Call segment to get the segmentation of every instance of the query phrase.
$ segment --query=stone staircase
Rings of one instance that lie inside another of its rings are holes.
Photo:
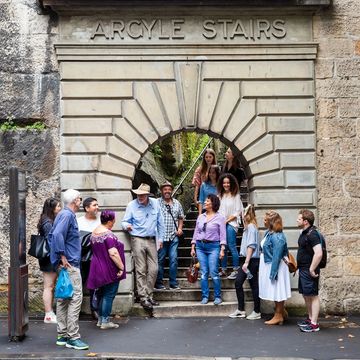
[[[218,306],[213,305],[212,300],[213,293],[212,288],[212,280],[209,278],[210,290],[210,302],[206,305],[201,305],[201,291],[200,280],[193,284],[188,282],[186,276],[186,271],[190,264],[191,260],[190,254],[192,238],[197,216],[197,211],[191,209],[187,214],[184,223],[184,239],[179,243],[178,254],[178,280],[181,290],[156,290],[153,297],[160,302],[160,306],[154,307],[153,314],[154,317],[173,317],[214,316],[226,316],[237,308],[237,300],[234,285],[234,280],[229,280],[223,277],[221,282],[223,303]],[[245,287],[246,311],[251,312],[253,306],[251,300],[251,292],[247,281]],[[136,303],[133,309],[133,314],[140,316],[148,316],[148,313],[141,308],[140,304]],[[169,288],[167,267],[165,268],[164,285]],[[239,229],[239,234],[238,245],[241,240],[242,229]],[[228,260],[231,265],[231,258],[231,254],[229,253]]]

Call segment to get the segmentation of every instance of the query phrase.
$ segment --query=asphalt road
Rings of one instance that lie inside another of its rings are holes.
[[[83,320],[79,323],[82,337],[90,346],[89,351],[76,351],[55,345],[56,337],[56,325],[46,325],[40,320],[31,320],[26,338],[21,343],[8,342],[7,327],[7,318],[0,319],[0,355],[11,354],[35,354],[39,355],[49,354],[49,358],[56,357],[64,357],[76,355],[88,355],[88,353],[133,353],[146,355],[153,354],[169,355],[170,360],[172,355],[195,356],[224,357],[238,358],[243,357],[251,358],[256,357],[281,357],[323,359],[360,359],[360,317],[343,318],[335,317],[321,320],[321,331],[316,333],[301,333],[296,324],[297,319],[291,319],[282,326],[265,326],[263,320],[251,321],[241,319],[219,318],[178,318],[174,319],[134,318],[124,318],[116,320],[120,323],[119,329],[109,330],[101,330],[96,327],[94,322]]]

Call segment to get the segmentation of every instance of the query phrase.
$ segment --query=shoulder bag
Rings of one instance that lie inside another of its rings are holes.
[[[43,236],[39,234],[35,235],[31,235],[31,240],[30,247],[28,251],[28,255],[32,256],[40,260],[45,258],[49,256],[49,246],[46,237]]]

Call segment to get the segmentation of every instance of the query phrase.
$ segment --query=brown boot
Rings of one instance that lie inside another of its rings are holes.
[[[265,321],[265,324],[268,325],[283,325],[284,318],[283,315],[283,310],[284,310],[282,302],[275,302],[276,306],[275,307],[275,313],[272,319],[268,321]]]

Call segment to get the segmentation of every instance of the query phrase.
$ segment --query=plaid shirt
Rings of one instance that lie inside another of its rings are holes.
[[[173,218],[176,220],[184,218],[184,214],[183,209],[179,201],[175,199],[172,199],[172,204],[168,205],[172,214],[172,217],[169,211],[166,202],[160,197],[158,200],[162,214],[164,219],[164,223],[165,231],[163,241],[169,241],[173,240],[176,236],[176,229]],[[178,226],[178,220],[177,223]]]

